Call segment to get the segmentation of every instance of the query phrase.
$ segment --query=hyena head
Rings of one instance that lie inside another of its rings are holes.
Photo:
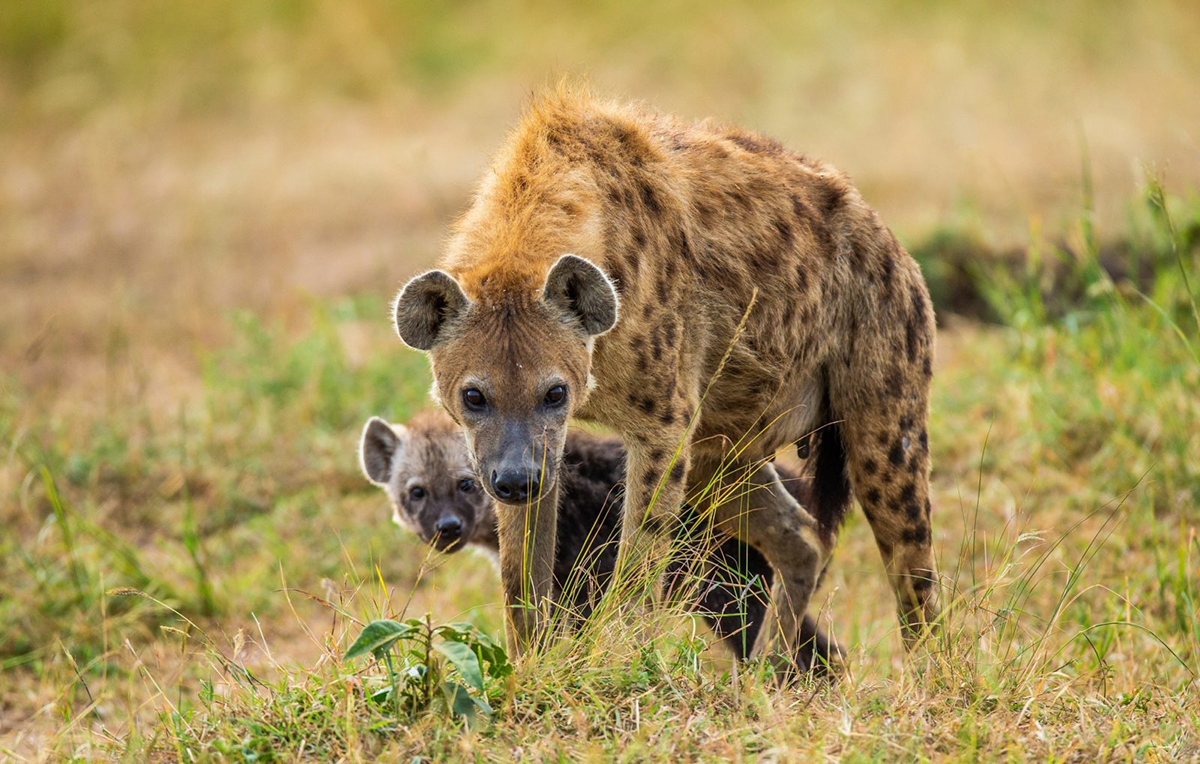
[[[394,520],[418,535],[423,541],[443,551],[458,550],[481,534],[488,535],[494,522],[490,498],[478,487],[468,451],[458,428],[443,415],[425,414],[414,418],[408,426],[392,425],[377,417],[372,417],[364,428],[360,444],[360,464],[368,479],[385,490],[392,502]]]
[[[554,487],[567,429],[567,420],[588,396],[593,338],[611,329],[617,321],[618,298],[610,279],[595,265],[576,255],[564,255],[551,267],[543,282],[533,285],[514,280],[504,285],[499,274],[458,280],[445,271],[433,270],[415,277],[402,289],[395,303],[395,325],[400,338],[409,346],[429,352],[434,376],[434,394],[464,432],[482,484],[496,500],[505,504],[524,504]]]

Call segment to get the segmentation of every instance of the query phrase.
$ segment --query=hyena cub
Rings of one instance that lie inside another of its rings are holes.
[[[497,520],[492,500],[478,488],[464,437],[448,416],[425,413],[413,418],[407,425],[392,425],[374,416],[365,426],[360,446],[360,462],[368,479],[385,490],[392,502],[394,520],[440,551],[456,552],[469,546],[498,556]],[[621,527],[620,483],[624,478],[625,454],[619,440],[572,432],[567,436],[562,467],[553,599],[575,624],[588,617],[613,575]],[[762,554],[731,537],[711,550],[692,605],[736,658],[745,660],[767,614],[767,597],[774,575]],[[840,660],[842,649],[820,629],[810,615],[803,621],[796,659],[798,669],[820,673]],[[808,499],[809,481],[778,467],[789,491],[800,501]],[[686,576],[682,559],[672,565],[667,577],[682,584]]]

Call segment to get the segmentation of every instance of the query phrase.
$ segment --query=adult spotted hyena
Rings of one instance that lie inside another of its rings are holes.
[[[645,109],[560,90],[535,100],[503,147],[448,243],[441,268],[415,276],[395,302],[395,327],[407,345],[430,352],[437,398],[463,429],[487,491],[507,507],[499,513],[500,562],[516,650],[538,634],[540,600],[551,592],[556,517],[557,475],[570,415],[602,423],[618,432],[629,452],[621,557],[642,565],[673,523],[689,489],[715,496],[715,522],[762,552],[776,570],[773,628],[762,629],[757,650],[775,646],[786,657],[830,549],[832,530],[854,491],[865,512],[888,570],[909,639],[936,614],[928,484],[927,410],[934,337],[933,312],[919,268],[841,172],[748,131],[706,123],[691,124]],[[817,430],[812,504],[804,508],[780,484],[769,456]],[[712,491],[735,477],[745,483],[736,491]]]
[[[465,439],[447,416],[425,413],[402,425],[392,425],[374,416],[366,423],[360,443],[360,462],[367,478],[386,492],[392,504],[394,520],[440,551],[451,553],[470,547],[498,556],[497,520],[492,500],[477,485]],[[625,453],[619,440],[574,432],[567,434],[558,480],[560,486],[553,600],[568,623],[577,625],[590,615],[613,576],[621,524],[621,483],[624,479]],[[682,557],[672,561],[667,574],[695,595],[690,603],[734,656],[745,660],[767,615],[766,596],[774,574],[761,554],[734,538],[712,543],[692,519],[685,527],[699,531],[701,538],[680,539],[702,545],[704,564],[692,567]],[[802,624],[795,662],[801,670],[821,673],[841,660],[842,649],[820,629],[810,615]],[[810,481],[778,467],[784,486],[802,504],[807,503]],[[699,581],[688,572],[700,572]]]

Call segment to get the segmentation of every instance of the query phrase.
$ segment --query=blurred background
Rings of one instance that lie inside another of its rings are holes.
[[[1002,528],[1022,501],[1046,501],[1042,523],[1054,526],[1137,484],[1144,470],[1157,469],[1137,506],[1175,530],[1198,498],[1195,424],[1196,353],[1163,349],[1151,373],[1146,349],[1173,346],[1177,336],[1150,311],[1124,344],[1071,345],[1106,294],[1148,293],[1194,339],[1175,253],[1200,243],[1200,5],[1189,0],[1018,2],[719,2],[715,0],[418,3],[407,0],[4,0],[0,5],[0,752],[60,738],[71,708],[104,708],[108,725],[142,717],[153,690],[137,667],[150,665],[161,686],[194,688],[201,673],[157,627],[181,622],[155,604],[105,596],[114,585],[144,590],[220,634],[271,642],[275,657],[308,661],[328,650],[329,611],[278,593],[291,584],[334,600],[379,576],[413,591],[413,612],[463,613],[499,634],[495,575],[479,560],[442,565],[421,579],[423,549],[390,527],[383,497],[362,481],[353,458],[358,429],[369,413],[401,420],[427,403],[425,360],[400,348],[389,328],[386,304],[406,277],[436,260],[442,236],[532,91],[565,77],[584,78],[599,92],[683,115],[741,123],[843,168],[926,269],[943,325],[935,406],[935,484],[947,507],[977,490]],[[852,527],[834,587],[860,610],[842,622],[846,639],[865,641],[883,667],[895,660],[894,620],[865,527]],[[1069,369],[1047,386],[1046,363]],[[1127,358],[1129,376],[1115,376],[1113,357]]]
[[[532,90],[565,76],[585,76],[599,92],[648,102],[684,116],[738,121],[845,169],[909,247],[938,229],[972,224],[998,249],[1064,233],[1080,208],[1085,170],[1090,174],[1099,236],[1116,236],[1146,165],[1159,169],[1173,188],[1190,189],[1200,177],[1199,9],[1191,2],[931,3],[708,2],[412,2],[305,0],[180,2],[9,0],[0,6],[0,264],[4,273],[0,318],[3,365],[39,388],[82,382],[81,396],[95,395],[110,333],[131,335],[126,352],[153,376],[191,363],[191,340],[210,340],[230,306],[274,313],[301,295],[385,294],[437,255],[439,238]]]

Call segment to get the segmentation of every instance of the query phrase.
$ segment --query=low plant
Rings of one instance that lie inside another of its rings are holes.
[[[386,676],[370,676],[364,683],[364,692],[375,702],[391,706],[396,713],[410,719],[422,712],[433,709],[462,718],[472,727],[483,717],[489,719],[494,711],[488,700],[489,686],[513,672],[505,650],[482,631],[469,623],[455,623],[433,626],[427,614],[423,620],[414,618],[403,621],[380,619],[367,624],[345,653],[344,658],[350,660],[369,655],[386,667]]]

